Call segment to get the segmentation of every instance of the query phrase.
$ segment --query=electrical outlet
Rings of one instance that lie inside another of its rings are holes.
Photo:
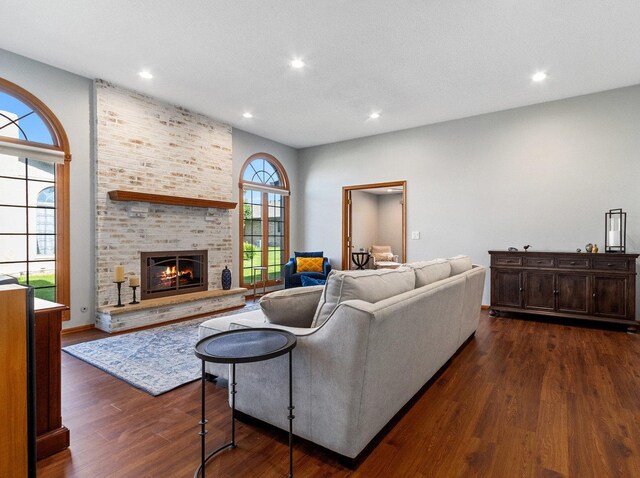
[[[419,240],[420,238],[420,232],[418,231],[412,231],[411,235],[411,239],[414,240]]]

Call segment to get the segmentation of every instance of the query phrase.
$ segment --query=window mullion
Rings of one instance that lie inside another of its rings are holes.
[[[264,192],[262,194],[262,218],[263,216],[262,225],[262,245],[263,243],[262,251],[263,257],[262,264],[267,267],[266,274],[267,281],[269,276],[269,249],[268,236],[269,228],[268,205],[268,193]]]

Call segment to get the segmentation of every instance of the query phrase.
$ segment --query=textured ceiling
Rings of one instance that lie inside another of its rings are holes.
[[[640,2],[636,0],[437,1],[321,0],[270,1],[158,0],[59,1],[3,0],[0,6],[2,48],[90,78],[101,78],[197,111],[237,127],[298,148],[364,136],[640,83]],[[530,77],[537,70],[548,70],[549,78],[542,84],[532,83]],[[308,67],[293,71],[287,63],[294,57],[303,58]],[[156,76],[153,80],[141,80],[136,73],[146,68]],[[367,119],[373,110],[382,113],[378,120]],[[255,116],[249,120],[241,116],[246,110]]]

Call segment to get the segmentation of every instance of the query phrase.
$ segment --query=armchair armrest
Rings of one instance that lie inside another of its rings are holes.
[[[295,258],[290,258],[288,262],[284,265],[285,271],[285,275],[289,275],[297,273],[296,272],[296,263]]]
[[[326,278],[330,272],[332,268],[328,258],[325,257],[324,259],[323,268],[323,272]]]

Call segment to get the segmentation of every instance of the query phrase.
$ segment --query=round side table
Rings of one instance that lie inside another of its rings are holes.
[[[205,477],[206,463],[218,453],[228,448],[236,448],[235,429],[236,364],[265,361],[288,353],[289,357],[289,404],[288,408],[289,432],[289,478],[293,477],[292,441],[293,437],[292,428],[294,407],[292,401],[292,350],[296,347],[297,340],[295,335],[285,330],[266,328],[249,328],[245,329],[237,329],[219,333],[201,340],[195,346],[195,354],[202,362],[201,395],[201,430],[199,434],[201,438],[201,462],[194,474],[194,478]],[[232,403],[232,436],[231,441],[221,446],[206,456],[206,446],[205,437],[207,433],[206,427],[205,396],[205,362],[224,363],[232,365],[231,399]]]

